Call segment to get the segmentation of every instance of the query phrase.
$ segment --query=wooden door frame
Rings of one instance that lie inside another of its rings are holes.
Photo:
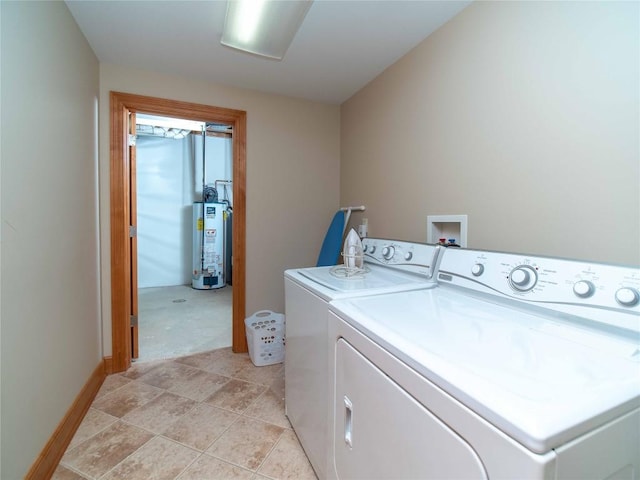
[[[128,257],[130,260],[130,280],[131,284],[129,297],[131,303],[130,318],[136,318],[136,324],[130,326],[131,360],[139,358],[139,340],[137,320],[138,316],[138,283],[137,278],[138,272],[137,251],[137,235],[130,236],[129,242],[130,254]],[[130,197],[129,223],[137,233],[137,185],[136,180],[137,162],[135,142],[128,142],[127,152],[129,163],[129,193]],[[136,135],[136,111],[129,111],[128,126],[127,131],[129,135]]]
[[[129,368],[131,361],[130,321],[129,317],[131,285],[130,276],[131,263],[129,256],[129,211],[130,205],[129,190],[130,166],[127,153],[127,128],[128,112],[132,111],[191,120],[225,124],[233,126],[233,222],[232,259],[233,263],[232,348],[234,352],[247,352],[247,346],[244,326],[245,308],[246,211],[246,112],[244,111],[111,91],[110,96],[110,205],[112,340],[112,351],[111,368],[113,372],[120,372]]]

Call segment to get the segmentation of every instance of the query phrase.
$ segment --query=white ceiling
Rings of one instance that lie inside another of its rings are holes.
[[[100,62],[130,66],[163,73],[190,77],[211,82],[334,104],[342,103],[469,4],[471,0],[446,0],[442,1],[420,0],[315,0],[284,59],[280,62],[242,53],[219,44],[226,10],[226,0],[188,1],[160,1],[66,0],[67,5]]]

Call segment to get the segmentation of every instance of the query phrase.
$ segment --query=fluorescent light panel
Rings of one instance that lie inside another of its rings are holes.
[[[224,28],[221,43],[232,48],[277,60],[282,59],[312,4],[312,0],[228,0],[227,9]]]
[[[200,122],[187,120],[164,117],[145,117],[138,115],[136,117],[136,124],[162,127],[166,129],[182,129],[194,131],[201,131],[204,124],[204,122]]]

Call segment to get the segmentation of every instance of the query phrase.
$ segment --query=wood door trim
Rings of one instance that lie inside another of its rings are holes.
[[[129,191],[130,207],[129,224],[133,229],[137,231],[137,187],[136,183],[137,173],[137,162],[135,142],[132,146],[130,139],[127,143],[128,147],[127,150],[129,157]],[[129,258],[130,266],[131,290],[130,294],[131,304],[130,318],[138,318],[138,286],[137,277],[138,273],[137,262],[137,235],[130,236],[130,254]],[[138,338],[138,328],[137,323],[130,326],[131,338],[131,358],[135,359],[139,358]],[[136,111],[131,111],[128,122],[129,129],[128,130],[129,135],[136,136]]]
[[[129,276],[131,267],[129,257],[129,184],[130,166],[126,155],[127,141],[127,113],[133,111],[199,121],[222,123],[233,126],[233,233],[232,256],[233,263],[232,348],[234,352],[247,352],[247,345],[244,327],[245,307],[246,207],[246,111],[111,91],[110,96],[110,185],[111,269],[112,339],[112,368],[114,373],[126,370],[131,365],[131,347],[129,321],[131,280]]]

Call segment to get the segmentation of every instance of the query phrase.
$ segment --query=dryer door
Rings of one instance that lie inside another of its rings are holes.
[[[485,470],[477,454],[463,439],[426,409],[383,372],[343,339],[339,339],[336,346],[336,387],[334,425],[335,444],[334,459],[338,479],[389,479],[408,478],[469,479],[487,479]]]

